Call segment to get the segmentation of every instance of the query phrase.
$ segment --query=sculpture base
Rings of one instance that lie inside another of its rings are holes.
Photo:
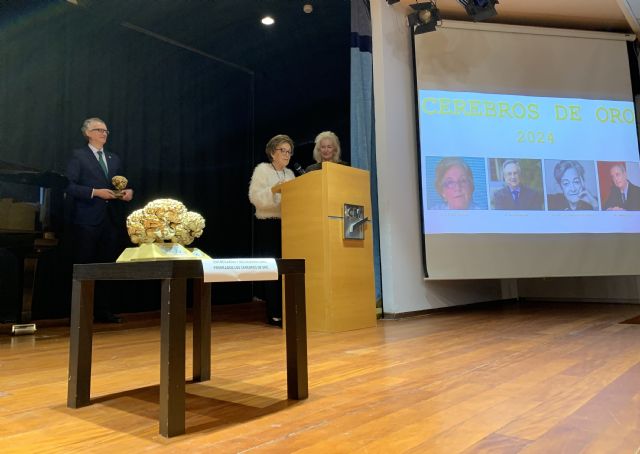
[[[177,243],[145,243],[138,246],[125,249],[115,262],[119,263],[123,262],[140,261],[173,260],[192,260],[211,259],[208,255],[196,248],[188,249]]]

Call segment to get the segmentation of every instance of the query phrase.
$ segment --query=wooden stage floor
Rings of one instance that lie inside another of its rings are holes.
[[[154,315],[128,316],[128,322],[118,327],[96,325],[92,379],[92,406],[74,410],[66,407],[69,338],[67,327],[40,325],[36,335],[16,337],[0,333],[0,452],[96,452],[125,453],[144,452],[279,453],[305,452],[314,453],[637,453],[640,446],[640,325],[619,323],[640,315],[640,305],[528,303],[470,307],[403,320],[378,321],[378,327],[337,334],[309,333],[309,400],[287,402],[283,332],[260,323],[258,316],[243,305],[219,313],[214,305],[212,335],[212,381],[187,384],[186,435],[165,439],[158,434],[159,320]],[[187,336],[187,378],[191,375],[190,342]]]

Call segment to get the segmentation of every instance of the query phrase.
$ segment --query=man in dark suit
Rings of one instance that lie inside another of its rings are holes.
[[[521,170],[518,161],[510,159],[504,161],[502,166],[503,172],[503,178],[505,183],[505,187],[495,192],[493,198],[493,205],[496,210],[544,210],[544,200],[541,193],[533,189],[521,184]]]
[[[124,219],[119,214],[120,205],[133,199],[133,190],[125,189],[119,198],[112,189],[111,177],[121,174],[121,164],[118,156],[103,149],[109,133],[105,122],[98,118],[90,118],[84,121],[81,130],[88,142],[87,146],[73,151],[72,156],[67,166],[67,176],[70,181],[65,193],[73,200],[72,218],[74,241],[74,263],[102,263],[115,261],[122,248],[121,243],[125,228]],[[106,298],[96,298],[94,309],[94,318],[99,322],[120,323],[121,319],[110,312]]]
[[[609,211],[617,210],[640,211],[640,187],[634,185],[628,180],[625,166],[621,164],[616,164],[611,167],[610,172],[611,179],[613,184],[603,209]]]

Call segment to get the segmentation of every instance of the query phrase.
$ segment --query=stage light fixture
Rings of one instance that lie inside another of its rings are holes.
[[[413,34],[420,34],[435,31],[437,23],[440,21],[440,13],[434,2],[428,2],[412,4],[410,6],[415,12],[407,16],[409,25],[413,30]]]
[[[467,13],[474,21],[482,21],[488,19],[497,15],[497,12],[494,6],[500,2],[497,0],[458,0],[460,4],[464,6]]]

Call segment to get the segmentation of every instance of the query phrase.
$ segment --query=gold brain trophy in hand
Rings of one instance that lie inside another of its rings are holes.
[[[121,198],[124,196],[123,190],[125,189],[128,183],[128,181],[126,177],[117,175],[112,178],[112,182],[113,186],[117,189],[113,191],[116,197]]]

